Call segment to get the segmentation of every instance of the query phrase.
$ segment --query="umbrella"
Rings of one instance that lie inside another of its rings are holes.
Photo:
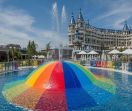
[[[98,53],[93,50],[88,53],[86,54],[91,55],[91,59],[95,58],[94,57],[94,55],[98,55]]]
[[[44,59],[46,57],[43,55],[39,55],[38,58],[40,59]]]
[[[131,55],[132,55],[132,49],[126,49],[126,50],[122,52],[122,54]]]
[[[97,55],[98,53],[93,50],[88,53],[86,54],[91,55]]]
[[[129,61],[129,55],[132,55],[132,49],[126,49],[126,50],[122,52],[122,54],[127,55],[128,63]]]
[[[84,51],[82,51],[77,54],[83,55],[88,54]]]
[[[31,57],[35,58],[38,56],[35,55]]]
[[[101,77],[99,77],[91,73],[90,71],[79,64],[76,64],[72,62],[64,61],[54,61],[56,62],[51,62],[40,66],[35,70],[29,74],[29,76],[25,79],[14,82],[9,83],[5,85],[3,90],[3,94],[7,101],[8,101],[16,105],[33,110],[37,110],[48,111],[57,110],[57,109],[62,111],[79,109],[80,107],[83,108],[91,107],[102,104],[103,103],[107,101],[114,93],[115,95],[115,84],[111,81],[108,79]]]
[[[88,54],[84,51],[82,51],[77,54],[81,55],[81,59],[85,59],[84,60],[86,59],[86,54]]]
[[[107,54],[114,54],[112,55],[121,54],[121,52],[115,49],[111,51]]]

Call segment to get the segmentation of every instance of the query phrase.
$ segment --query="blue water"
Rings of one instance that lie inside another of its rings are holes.
[[[76,111],[132,111],[132,76],[130,75],[125,74],[117,72],[108,71],[99,69],[89,69],[96,75],[98,75],[103,76],[112,80],[116,85],[116,94],[108,101],[102,105],[101,106],[97,106],[83,110],[80,109]],[[29,69],[25,70],[17,72],[2,74],[0,74],[0,111],[27,111],[23,109],[15,106],[11,104],[10,104],[6,101],[2,95],[2,89],[4,85],[4,84],[8,83],[12,81],[19,80],[27,77],[28,75],[33,69]]]
[[[92,72],[97,75],[101,75],[112,80],[116,85],[116,93],[108,102],[103,105],[95,107],[90,109],[90,111],[132,111],[132,75],[128,75],[123,73],[117,72],[109,71],[98,69],[90,69],[91,71]]]
[[[4,98],[2,94],[2,92],[3,86],[7,83],[18,80],[22,79],[28,76],[28,74],[34,69],[28,69],[26,70],[13,72],[2,74],[0,74],[0,111],[27,111],[25,108],[25,110],[21,108],[8,103]]]

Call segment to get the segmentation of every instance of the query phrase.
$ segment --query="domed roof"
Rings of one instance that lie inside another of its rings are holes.
[[[3,90],[3,94],[6,99],[10,102],[16,105],[26,108],[34,110],[50,111],[55,110],[64,111],[71,110],[75,110],[80,108],[84,108],[93,107],[97,105],[99,105],[105,102],[115,93],[115,86],[113,82],[107,79],[96,76],[90,72],[90,71],[79,64],[72,63],[72,62],[65,61],[59,62],[61,61],[54,61],[56,62],[52,62],[39,66],[37,69],[30,73],[30,75],[25,79],[10,83],[5,85]]]

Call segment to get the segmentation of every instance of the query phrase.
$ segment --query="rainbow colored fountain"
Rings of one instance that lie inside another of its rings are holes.
[[[25,79],[10,83],[5,85],[3,90],[3,94],[7,101],[16,105],[19,106],[33,110],[51,111],[54,110],[60,111],[75,110],[82,108],[87,108],[96,106],[102,104],[108,100],[109,100],[109,98],[115,94],[115,87],[114,83],[110,80],[105,78],[96,76],[89,71],[89,70],[78,64],[73,63],[71,62],[65,61],[59,62],[61,61],[54,61],[56,62],[51,62],[40,66],[35,70]]]

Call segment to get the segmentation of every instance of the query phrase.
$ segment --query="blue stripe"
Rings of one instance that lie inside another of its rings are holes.
[[[111,96],[112,98],[112,94],[94,85],[82,70],[76,65],[72,63],[67,63],[70,67],[70,69],[71,67],[73,71],[79,80],[81,85],[88,94],[94,98],[95,101],[96,99],[96,103],[99,104],[105,103]]]
[[[63,61],[63,66],[65,81],[66,79],[65,84],[65,88],[81,88],[81,85],[79,81],[75,75],[75,74],[71,68],[64,62]]]
[[[74,110],[79,109],[81,108],[92,107],[97,105],[95,101],[82,87],[77,77],[74,72],[66,62],[62,62],[64,74],[65,85],[66,97],[67,102],[68,110]]]

